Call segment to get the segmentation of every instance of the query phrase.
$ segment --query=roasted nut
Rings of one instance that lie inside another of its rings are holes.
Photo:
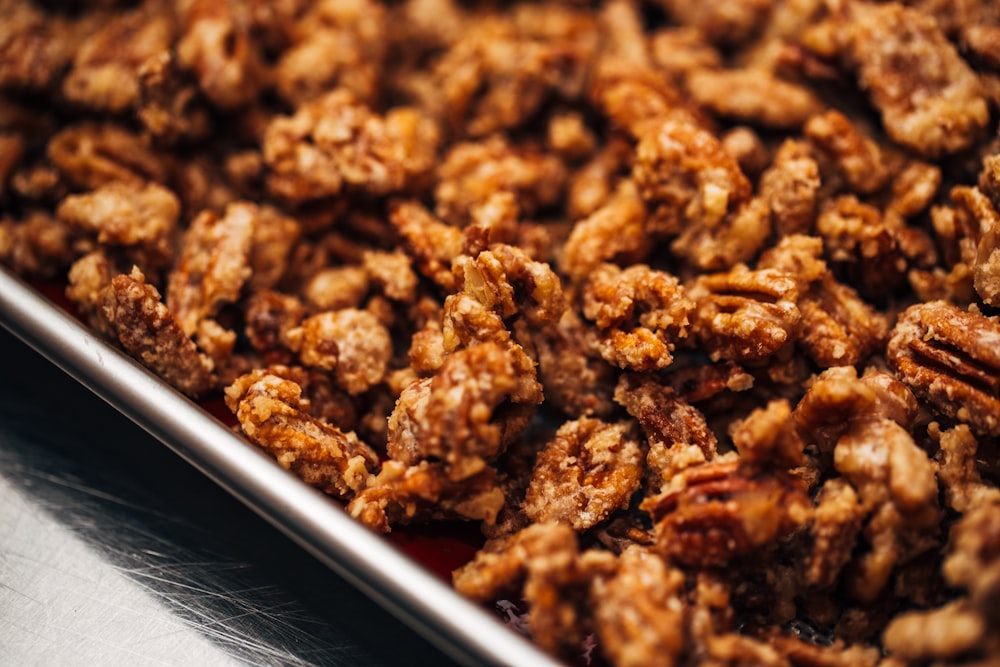
[[[808,514],[809,501],[798,481],[785,473],[762,473],[754,476],[741,473],[739,461],[718,461],[688,468],[674,477],[664,493],[643,500],[641,508],[649,513],[655,524],[657,548],[674,561],[690,567],[721,567],[786,535],[805,521]]]
[[[599,352],[606,361],[620,367],[639,371],[665,368],[673,361],[672,351],[678,340],[688,337],[689,317],[695,306],[674,276],[639,264],[633,265],[623,271],[613,264],[603,264],[591,273],[584,287],[583,302],[583,315],[594,322],[600,331]]]
[[[997,396],[1000,373],[1000,326],[993,319],[941,302],[930,302],[912,306],[903,313],[891,333],[886,353],[888,360],[901,380],[919,396],[928,401],[944,416],[969,425],[978,434],[1000,435],[1000,400]]]
[[[539,452],[523,505],[524,512],[536,523],[556,522],[568,524],[577,531],[586,530],[606,519],[614,510],[626,508],[633,494],[639,487],[641,480],[641,450],[637,441],[630,437],[629,426],[623,423],[609,424],[590,417],[564,423],[549,443]]]
[[[213,365],[209,359],[200,353],[178,320],[162,301],[159,293],[154,286],[145,281],[145,276],[136,268],[128,275],[122,274],[114,277],[104,292],[101,314],[123,347],[136,358],[171,384],[190,396],[199,396],[214,385]]]
[[[792,275],[773,269],[750,270],[741,264],[728,273],[699,276],[687,290],[687,295],[697,303],[692,331],[712,360],[726,359],[740,362],[761,360],[776,353],[784,346],[794,341],[801,317],[797,304],[799,294],[796,281]]]
[[[308,401],[303,399],[301,386],[295,382],[260,370],[241,377],[226,388],[226,402],[239,421],[241,430],[247,437],[273,456],[281,466],[294,472],[305,481],[336,497],[347,498],[364,487],[378,460],[376,453],[352,432],[347,433],[308,415]]]

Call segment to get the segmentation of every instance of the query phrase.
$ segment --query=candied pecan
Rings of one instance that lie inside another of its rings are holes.
[[[183,141],[194,141],[206,139],[212,127],[208,109],[194,81],[190,81],[181,68],[174,53],[170,51],[162,51],[151,55],[139,64],[135,74],[137,87],[135,104],[137,116],[142,125],[158,145],[173,145]]]
[[[636,374],[624,374],[615,388],[614,399],[628,411],[638,422],[648,441],[645,476],[649,487],[653,492],[662,491],[675,475],[686,468],[711,461],[717,456],[717,439],[709,427],[703,414],[680,396],[670,387]]]
[[[830,643],[817,644],[807,641],[805,637],[794,634],[779,633],[775,631],[766,631],[761,638],[794,666],[799,667],[875,667],[879,665],[887,667],[884,662],[880,662],[881,655],[879,650],[873,647],[855,644],[845,645],[842,640],[837,639]]]
[[[378,86],[387,50],[387,43],[384,37],[387,27],[387,8],[380,3],[369,0],[335,1],[326,0],[314,4],[288,28],[292,44],[283,51],[274,69],[275,86],[282,97],[295,106],[309,101],[334,88],[345,88],[356,94],[358,99],[368,103],[375,103],[378,98]]]
[[[524,214],[531,215],[540,209],[555,204],[562,195],[567,177],[566,166],[557,158],[542,151],[535,144],[512,144],[501,135],[494,135],[478,143],[464,142],[455,144],[448,150],[437,170],[437,183],[434,189],[435,211],[438,217],[452,224],[465,225],[474,206],[486,202],[496,191],[508,191],[517,196],[517,203]]]
[[[248,298],[244,313],[246,335],[250,344],[263,358],[267,363],[289,363],[292,358],[290,332],[299,326],[306,313],[306,309],[300,300],[293,296],[284,294],[268,289],[262,289],[255,292]]]
[[[681,570],[667,566],[659,555],[641,547],[632,546],[626,549],[618,560],[617,568],[612,576],[594,578],[590,593],[601,650],[612,663],[621,667],[639,667],[647,665],[671,666],[679,663],[685,640],[683,633],[685,606],[683,598],[685,578]]]
[[[79,248],[78,232],[62,221],[46,212],[38,210],[31,210],[20,221],[6,216],[0,218],[0,260],[22,274],[43,277],[52,277],[75,260],[82,249],[85,253],[87,248]]]
[[[988,614],[991,621],[995,622],[997,599],[997,582],[1000,575],[1000,504],[991,503],[971,508],[951,529],[949,551],[941,569],[946,580],[951,586],[966,588],[969,592],[971,601],[978,611]]]
[[[0,198],[3,197],[7,189],[7,184],[10,176],[14,171],[23,156],[25,152],[25,141],[21,135],[0,131]]]
[[[580,533],[604,520],[615,510],[627,508],[632,495],[640,486],[642,449],[630,435],[630,427],[626,422],[609,423],[587,417],[563,423],[549,443],[539,452],[522,508],[529,518],[537,523],[558,522],[568,524]]]
[[[558,320],[566,307],[560,280],[548,264],[534,261],[523,251],[516,247],[504,244],[496,244],[472,258],[464,254],[455,259],[454,270],[460,276],[457,287],[472,296],[484,306],[505,318],[520,314],[531,327]]]
[[[795,427],[790,406],[787,400],[781,399],[769,402],[766,407],[755,409],[744,419],[733,422],[730,427],[730,435],[744,465],[785,469],[790,469],[802,464],[804,459],[804,444]]]
[[[591,330],[585,327],[581,319],[573,310],[568,310],[558,322],[531,329],[531,342],[538,364],[538,377],[544,388],[546,406],[554,406],[571,417],[591,416],[607,417],[614,408],[612,398],[614,370],[593,351],[596,346]]]
[[[95,250],[77,259],[70,268],[67,277],[66,297],[75,305],[81,317],[85,319],[90,326],[109,338],[113,338],[114,334],[100,314],[104,299],[104,291],[118,272],[112,262],[103,250]]]
[[[576,160],[591,155],[597,147],[597,140],[593,133],[586,125],[583,117],[580,113],[571,111],[555,114],[550,118],[547,126],[546,143],[548,148],[565,159]]]
[[[734,121],[768,128],[789,129],[801,127],[812,115],[820,111],[823,106],[819,99],[809,88],[780,78],[765,70],[757,68],[737,69],[705,69],[692,70],[686,78],[686,88],[697,103],[717,115]]]
[[[335,310],[360,307],[369,290],[368,272],[361,266],[338,266],[321,269],[315,272],[301,288],[302,296],[314,312]]]
[[[865,419],[855,424],[837,442],[834,452],[834,465],[857,489],[862,503],[871,514],[863,533],[870,545],[870,550],[862,554],[855,562],[847,583],[852,595],[863,602],[872,602],[885,587],[895,566],[922,553],[936,545],[938,524],[940,517],[937,502],[938,491],[932,463],[906,430],[891,419]]]
[[[161,183],[167,183],[171,168],[169,162],[160,154],[150,149],[140,138],[117,125],[86,122],[66,127],[51,138],[47,150],[48,157],[66,180],[73,186],[89,189],[95,189],[112,181],[126,181],[134,183],[149,180]]]
[[[571,11],[549,5],[534,11],[540,14],[535,21],[517,25],[494,17],[472,22],[464,33],[431,67],[432,82],[439,97],[437,103],[453,135],[483,137],[499,131],[516,128],[532,117],[543,104],[554,98],[573,99],[581,94],[585,78],[585,65],[596,37],[594,23],[583,15],[558,17],[555,13]],[[530,33],[547,27],[556,34],[547,35]],[[520,12],[532,11],[529,5]]]
[[[173,252],[174,232],[176,228],[180,211],[180,202],[171,191],[154,183],[141,183],[112,181],[88,193],[68,196],[62,200],[57,209],[57,216],[69,225],[95,235],[99,243],[115,246],[141,246],[148,250],[151,259],[168,260]],[[159,268],[154,264],[150,269]]]
[[[557,560],[565,562],[578,556],[577,536],[569,526],[556,523],[542,523],[529,526],[509,536],[488,542],[476,555],[474,559],[452,573],[453,584],[458,591],[474,600],[489,601],[518,590],[531,568],[543,566],[542,560]]]
[[[901,380],[942,414],[959,422],[966,423],[978,434],[1000,435],[1000,399],[997,395],[1000,375],[1000,325],[993,319],[977,313],[965,311],[946,303],[938,301],[911,306],[900,317],[891,333],[886,352],[887,359]]]
[[[903,217],[910,217],[919,213],[928,207],[937,193],[942,180],[942,171],[938,166],[918,160],[914,160],[906,165],[894,178],[891,185],[892,199],[887,209]]]
[[[809,530],[812,543],[805,578],[807,585],[819,588],[832,586],[851,557],[865,517],[865,512],[852,486],[844,478],[836,478],[827,481],[817,494]]]
[[[268,124],[263,140],[263,157],[268,170],[266,177],[268,192],[295,205],[336,195],[349,186],[368,193],[382,195],[405,190],[428,175],[435,162],[438,132],[434,123],[412,108],[395,108],[380,116],[357,100],[355,94],[341,87],[299,107],[293,116],[278,116]]]
[[[989,121],[989,110],[980,81],[947,39],[934,19],[923,12],[894,3],[882,4],[852,2],[844,5],[845,15],[843,21],[838,23],[836,38],[845,65],[856,72],[859,86],[868,92],[874,105],[880,112],[886,131],[892,139],[921,155],[935,157],[967,148],[976,140]]]
[[[560,259],[561,269],[575,278],[585,278],[602,263],[608,261],[640,261],[646,253],[646,210],[632,180],[626,180],[621,182],[605,203],[588,216],[575,224],[563,247],[563,252]]]
[[[252,293],[262,289],[274,288],[288,271],[292,250],[302,234],[302,225],[296,220],[283,214],[277,209],[268,205],[258,206],[254,220],[252,242],[249,259],[252,273],[247,283],[248,290]]]
[[[205,211],[193,220],[185,235],[184,245],[169,277],[166,298],[167,306],[189,336],[193,333],[202,319],[215,316],[222,305],[233,302],[238,299],[244,284],[251,275],[249,257],[258,209],[256,205],[249,202],[234,202],[228,206],[222,218],[211,211]]]
[[[207,357],[201,354],[168,307],[162,303],[160,294],[154,286],[146,282],[143,274],[136,267],[131,273],[118,275],[113,278],[104,293],[101,312],[109,330],[113,332],[125,350],[169,383],[188,395],[197,396],[214,386],[213,364]]]
[[[384,379],[393,350],[390,332],[371,313],[353,308],[319,313],[302,321],[299,328],[290,330],[286,334],[293,348],[297,350],[302,363],[309,367],[315,367],[334,372],[337,384],[352,395],[363,393]]]
[[[859,129],[842,113],[834,109],[829,109],[810,118],[803,129],[806,136],[820,155],[829,160],[851,190],[860,194],[869,194],[881,189],[888,181],[890,174],[878,144],[863,135]]]
[[[722,274],[708,274],[700,276],[688,287],[687,294],[697,305],[692,326],[693,333],[712,360],[726,359],[739,362],[760,360],[775,354],[784,346],[793,342],[797,334],[801,314],[797,306],[799,291],[793,275],[773,269],[752,271],[743,265],[738,265],[732,271]]]
[[[402,303],[414,303],[417,298],[418,278],[412,267],[411,258],[399,249],[391,252],[383,251],[365,251],[363,258],[363,267],[367,274],[369,282],[378,285],[383,293],[389,298]]]
[[[496,458],[525,425],[524,419],[504,416],[517,411],[517,404],[506,406],[523,381],[515,375],[511,352],[494,342],[484,342],[450,353],[435,376],[417,381],[403,391],[389,419],[387,450],[391,458],[411,465],[430,456],[446,462],[446,472],[450,479],[460,480],[482,471],[488,461]],[[540,402],[540,394],[533,401]]]
[[[717,69],[723,67],[723,59],[719,50],[705,40],[705,36],[698,28],[677,26],[671,26],[657,30],[650,36],[649,45],[651,61],[660,69],[670,74],[672,79],[681,82],[691,73],[700,70]]]
[[[599,352],[605,360],[621,367],[640,371],[664,368],[674,360],[671,353],[677,340],[687,337],[690,316],[695,307],[676,278],[668,273],[654,270],[645,265],[635,264],[623,270],[612,264],[603,264],[591,272],[583,291],[583,315],[594,322],[600,330]]]
[[[775,234],[780,238],[793,234],[808,233],[812,228],[815,216],[820,185],[819,167],[807,145],[800,141],[787,139],[780,146],[771,165],[761,174],[759,190],[760,197],[768,203]]]
[[[799,299],[798,304],[802,316],[800,337],[797,342],[811,359],[823,368],[842,365],[855,365],[864,361],[884,343],[888,335],[889,325],[887,317],[862,300],[854,289],[836,280],[832,274],[827,274],[822,280],[817,282]]]
[[[643,501],[641,508],[649,513],[655,524],[657,548],[674,561],[690,567],[720,567],[778,540],[804,523],[809,513],[809,500],[798,480],[779,470],[750,474],[742,468],[738,460],[718,461],[686,468],[671,479],[665,491]]]
[[[984,303],[994,307],[1000,305],[1000,216],[991,201],[977,187],[969,188],[955,187],[951,193],[951,199],[963,206],[976,221],[980,234],[977,246],[973,272],[973,286]]]
[[[177,9],[180,27],[180,39],[176,46],[179,61],[184,67],[193,71],[204,94],[216,107],[224,111],[232,111],[247,105],[255,99],[263,83],[263,62],[251,31],[250,19],[244,6],[231,0],[217,2],[213,0],[185,0]]]
[[[396,202],[391,208],[390,218],[393,227],[400,236],[403,247],[410,256],[416,269],[450,293],[456,286],[456,277],[451,270],[452,259],[461,253],[463,240],[462,231],[440,221],[427,211],[420,203],[413,201]]]
[[[910,427],[917,413],[918,407],[916,399],[906,386],[887,373],[879,371],[866,372],[859,380],[855,367],[841,366],[827,369],[814,378],[805,394],[795,408],[795,418],[801,432],[820,447],[820,451],[831,451],[837,440],[856,421],[889,418],[905,428]]]
[[[967,425],[961,424],[941,433],[936,424],[932,424],[932,437],[937,436],[939,451],[937,475],[945,490],[944,496],[949,506],[957,512],[964,513],[976,507],[992,504],[1000,503],[1000,489],[985,482],[980,473],[977,461],[978,442]]]
[[[397,461],[387,461],[382,464],[379,473],[368,481],[367,486],[356,495],[347,506],[348,513],[368,527],[381,532],[389,532],[392,526],[419,520],[453,518],[482,521],[487,525],[493,524],[504,502],[504,491],[496,484],[494,471],[487,467],[478,473],[460,480],[452,480],[440,462],[421,461],[411,466]]]
[[[718,139],[710,132],[692,123],[669,118],[647,126],[637,145],[633,175],[640,194],[651,210],[651,216],[664,222],[657,223],[661,228],[679,231],[683,223],[712,229],[749,200],[752,187],[733,158],[727,154]]]
[[[253,442],[272,455],[282,467],[292,471],[307,483],[339,498],[348,499],[365,486],[378,460],[375,452],[352,432],[345,432],[308,414],[308,400],[303,398],[301,385],[292,380],[283,378],[260,369],[239,378],[225,388],[226,404],[238,419],[242,432]]]
[[[114,15],[100,25],[96,31],[84,38],[75,53],[71,68],[62,81],[62,94],[71,102],[97,110],[118,113],[128,110],[134,105],[139,96],[138,68],[147,58],[166,51],[171,45],[174,29],[172,17],[157,12],[155,5],[147,4],[133,10]]]
[[[32,3],[25,3],[18,0],[7,0],[0,7],[0,91],[24,89],[42,91],[57,83],[65,67],[70,61],[77,46],[79,26],[59,15],[47,15]]]
[[[900,229],[876,207],[859,201],[854,195],[843,195],[824,201],[816,223],[816,231],[823,239],[826,256],[838,267],[842,267],[863,296],[881,301],[898,289],[905,277],[906,262],[899,245]]]
[[[743,125],[728,129],[719,137],[724,150],[734,158],[744,174],[753,179],[758,177],[771,160],[771,156],[760,135],[751,128]]]
[[[541,385],[536,381],[535,364],[515,336],[530,343],[530,334],[526,327],[514,323],[515,335],[508,330],[500,316],[465,291],[446,297],[441,317],[443,352],[449,353],[461,348],[469,348],[484,342],[494,343],[503,348],[515,374],[516,384],[511,395],[512,402],[526,407],[540,403],[542,399]]]

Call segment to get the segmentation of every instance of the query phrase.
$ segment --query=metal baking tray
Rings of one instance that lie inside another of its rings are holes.
[[[175,452],[276,527],[342,577],[460,663],[471,665],[557,665],[553,660],[486,611],[461,596],[430,571],[380,536],[355,521],[335,502],[305,484],[234,433],[202,407],[181,394],[125,354],[104,341],[31,286],[0,265],[0,324]]]

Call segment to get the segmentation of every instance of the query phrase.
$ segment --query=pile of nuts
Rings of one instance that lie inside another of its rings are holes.
[[[1000,289],[1000,6],[993,0],[639,0],[512,2],[481,0],[110,0],[82,3],[0,0],[0,263],[34,280],[60,280],[82,320],[192,398],[223,396],[245,437],[375,531],[437,520],[481,524],[485,545],[453,578],[457,590],[478,602],[522,607],[531,640],[559,659],[620,665],[906,666],[992,664],[1000,659]]]

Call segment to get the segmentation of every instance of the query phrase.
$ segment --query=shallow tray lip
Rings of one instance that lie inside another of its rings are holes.
[[[559,664],[477,605],[473,604],[387,541],[350,517],[340,506],[287,471],[231,431],[212,415],[76,320],[0,264],[0,325],[9,331],[190,463],[329,567],[458,662],[469,665],[555,665]]]

